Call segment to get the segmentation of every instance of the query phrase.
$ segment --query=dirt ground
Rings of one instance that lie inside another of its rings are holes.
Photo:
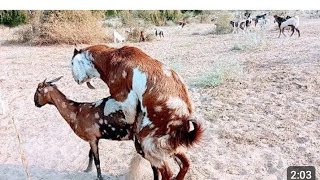
[[[222,35],[195,35],[212,28],[212,24],[189,24],[182,29],[177,27],[164,27],[165,38],[143,43],[127,44],[138,47],[151,56],[174,68],[188,82],[191,97],[194,102],[197,115],[202,121],[206,130],[202,143],[187,152],[192,164],[186,179],[198,180],[209,179],[263,179],[268,180],[277,179],[286,179],[286,167],[293,165],[311,165],[316,167],[318,177],[320,177],[320,19],[301,19],[301,37],[294,36],[277,38],[278,34],[274,27],[273,21],[269,22],[267,30],[256,30],[263,41],[241,50],[235,50],[235,44],[243,43],[240,36],[248,37],[242,33],[235,35],[230,34]],[[72,100],[93,102],[109,95],[106,85],[100,80],[93,80],[97,90],[90,90],[85,85],[77,86],[71,75],[70,63],[74,46],[46,46],[0,45],[0,85],[1,97],[5,111],[0,117],[0,179],[26,179],[26,171],[32,179],[93,179],[97,176],[95,170],[89,173],[81,172],[87,167],[89,144],[78,138],[53,106],[47,105],[41,108],[35,107],[33,98],[37,85],[46,78],[51,79],[64,76],[56,85]],[[100,140],[100,156],[102,172],[105,179],[124,179],[128,170],[131,158],[135,155],[133,141],[120,142]],[[225,79],[215,87],[204,87],[196,84],[197,78],[215,71],[215,67],[229,68],[222,73],[235,75]],[[1,42],[11,37],[14,30],[0,28]],[[152,172],[147,162],[144,162],[144,178],[151,179]],[[110,44],[119,47],[125,44]]]

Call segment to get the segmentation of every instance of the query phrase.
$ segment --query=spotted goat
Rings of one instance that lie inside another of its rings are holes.
[[[153,168],[157,170],[154,179],[158,179],[158,173],[160,172],[163,180],[168,180],[172,178],[173,174],[170,168],[167,164],[167,160],[172,156],[177,157],[180,167],[180,169],[176,177],[177,180],[184,179],[190,165],[189,159],[185,155],[186,148],[190,147],[199,142],[203,132],[202,126],[193,114],[193,106],[188,94],[187,88],[181,77],[174,71],[157,60],[149,56],[140,49],[133,47],[125,46],[121,48],[115,48],[102,45],[95,45],[79,50],[75,49],[71,62],[72,66],[72,73],[75,80],[79,85],[85,82],[90,83],[90,79],[95,78],[100,78],[106,83],[109,88],[111,96],[119,103],[125,115],[126,122],[129,124],[134,123],[134,137],[139,143],[143,152],[143,156],[149,161]],[[136,106],[140,106],[144,116],[141,118],[136,118]]]
[[[98,179],[103,179],[101,174],[98,144],[100,139],[106,139],[122,141],[123,140],[132,140],[132,125],[125,122],[125,117],[119,105],[111,97],[105,98],[93,103],[80,103],[67,99],[66,97],[53,83],[59,80],[61,76],[51,81],[45,81],[39,83],[34,96],[34,102],[37,107],[41,107],[47,104],[55,105],[61,115],[70,126],[76,135],[85,141],[89,142],[90,146],[89,157],[89,163],[85,171],[88,172],[92,170],[92,166],[93,158],[97,171],[97,175]]]

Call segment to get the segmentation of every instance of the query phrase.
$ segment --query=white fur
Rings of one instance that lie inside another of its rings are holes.
[[[163,67],[162,68],[165,75],[170,76],[172,75],[171,69],[168,67],[163,65]]]
[[[180,98],[178,97],[169,97],[169,98],[166,103],[167,107],[170,109],[175,110],[176,115],[181,116],[189,116],[190,114],[188,110],[187,104]]]
[[[121,35],[120,35],[115,29],[113,33],[114,37],[114,43],[124,42],[125,40],[125,38]]]
[[[119,103],[113,99],[109,99],[105,104],[104,111],[104,115],[107,116],[110,114],[115,112],[121,110],[121,107]]]
[[[147,75],[139,70],[138,68],[135,68],[133,71],[132,85],[132,89],[129,93],[126,100],[120,103],[126,118],[126,122],[130,124],[132,124],[135,120],[136,111],[135,107],[137,106],[137,100],[139,99],[142,105],[142,97],[145,92],[147,88]],[[141,105],[142,109],[142,111],[147,113],[146,109]]]
[[[281,29],[290,25],[292,25],[296,27],[296,28],[299,27],[299,17],[298,16],[294,16],[294,17],[287,19],[285,22],[281,23]]]
[[[135,108],[137,104],[137,97],[136,93],[132,90],[131,90],[128,95],[126,100],[122,102],[119,102],[119,103],[121,106],[127,123],[132,124],[135,120],[136,110]]]
[[[147,75],[139,70],[138,68],[135,68],[133,71],[132,85],[132,89],[137,95],[140,101],[142,102],[142,97],[145,92],[147,88]]]
[[[142,121],[142,123],[140,129],[140,130],[147,126],[152,124],[152,123],[148,117],[146,116],[145,115]]]
[[[95,112],[95,118],[98,119],[100,118],[98,111],[96,114]]]
[[[76,55],[72,60],[72,73],[74,80],[80,84],[84,82],[88,81],[92,78],[96,77],[100,77],[100,75],[96,68],[95,69],[93,62],[92,64],[92,59],[91,54],[90,56],[88,52],[83,52],[81,53]]]
[[[95,102],[95,107],[96,107],[100,106],[103,101],[104,100],[99,100]]]

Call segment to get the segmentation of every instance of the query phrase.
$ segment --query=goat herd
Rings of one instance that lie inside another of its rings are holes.
[[[252,22],[254,22],[254,23],[255,28],[257,24],[259,24],[261,28],[265,28],[266,25],[268,21],[267,20],[267,14],[258,15],[253,18],[249,17],[252,15],[249,13],[245,13],[243,19],[230,21],[230,23],[233,28],[233,33],[238,33],[240,29],[241,30],[245,31],[250,30],[251,25],[252,27]],[[281,17],[277,15],[274,15],[274,23],[277,23],[280,31],[280,33],[278,37],[280,37],[281,33],[285,36],[284,31],[285,28],[290,27],[292,32],[291,36],[290,37],[294,34],[295,30],[298,32],[298,36],[300,37],[300,30],[298,29],[299,25],[299,18],[298,16],[290,17],[292,16]]]
[[[193,106],[188,93],[187,88],[182,79],[177,73],[157,60],[150,57],[138,48],[125,46],[121,48],[114,48],[103,45],[95,45],[79,50],[75,49],[71,62],[73,79],[79,84],[86,82],[89,88],[94,88],[90,83],[90,79],[95,78],[100,78],[106,83],[109,88],[111,96],[91,103],[79,103],[68,99],[57,87],[54,83],[58,81],[61,77],[52,80],[39,83],[34,96],[34,102],[37,107],[41,107],[47,104],[55,105],[61,115],[70,126],[76,135],[90,143],[89,162],[85,172],[91,171],[93,160],[96,167],[98,179],[102,179],[100,164],[98,144],[100,139],[107,139],[120,141],[125,140],[133,140],[136,150],[139,154],[150,162],[153,172],[154,179],[159,179],[159,171],[163,180],[167,180],[172,179],[173,173],[168,164],[168,160],[173,158],[180,168],[174,179],[183,180],[190,166],[189,160],[185,154],[186,148],[190,147],[199,142],[204,132],[201,125],[193,113]]]

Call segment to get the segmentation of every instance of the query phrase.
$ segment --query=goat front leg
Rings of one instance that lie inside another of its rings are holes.
[[[97,171],[97,176],[99,180],[103,180],[101,173],[100,162],[99,157],[99,153],[98,146],[99,140],[92,140],[94,141],[90,141],[90,145],[93,155],[95,164]]]
[[[278,38],[280,38],[281,32],[281,28],[279,28],[280,32]]]
[[[284,32],[284,29],[286,28],[282,28],[282,33],[286,38],[286,36]]]
[[[92,170],[93,155],[92,149],[90,147],[89,156],[89,163],[86,169],[85,171],[84,169],[84,172],[88,172]]]

